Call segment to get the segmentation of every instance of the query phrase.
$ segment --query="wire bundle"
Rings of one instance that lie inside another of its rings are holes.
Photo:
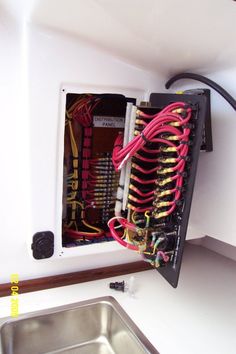
[[[188,136],[189,132],[187,128],[182,132],[178,129],[174,127],[176,122],[176,126],[182,126],[188,122],[191,116],[191,108],[187,108],[187,117],[183,120],[180,114],[174,112],[178,109],[184,108],[186,105],[182,102],[178,102],[170,105],[165,108],[159,113],[155,115],[151,116],[137,110],[137,113],[140,117],[151,119],[150,123],[146,125],[142,133],[138,135],[130,142],[123,148],[121,148],[123,140],[122,134],[119,134],[115,143],[113,153],[113,163],[116,170],[120,170],[127,160],[132,157],[136,153],[143,148],[146,143],[163,143],[171,146],[175,145],[170,143],[171,137],[168,139],[158,138],[157,136],[161,134],[166,134],[173,135],[173,140],[179,140],[183,139]],[[173,123],[172,125],[169,123]]]
[[[86,127],[91,127],[92,121],[92,114],[95,108],[100,101],[100,98],[91,94],[87,94],[85,95],[81,95],[81,97],[68,109],[67,114],[70,118],[71,119],[76,120],[81,126]]]
[[[192,107],[182,102],[176,102],[166,107],[160,112],[151,116],[139,110],[138,109],[135,125],[136,129],[134,135],[136,136],[126,146],[122,148],[122,136],[118,135],[114,145],[113,155],[112,157],[114,166],[116,170],[122,169],[126,162],[131,159],[131,171],[127,209],[131,211],[132,223],[125,219],[119,217],[112,219],[109,223],[110,230],[113,237],[124,246],[141,252],[148,261],[157,267],[169,261],[169,255],[157,248],[159,243],[163,244],[163,239],[150,229],[150,220],[160,220],[160,225],[163,219],[171,215],[174,211],[177,205],[181,204],[181,197],[183,189],[183,183],[186,173],[186,164],[189,159],[190,134],[192,126],[190,121],[192,114]],[[119,237],[114,226],[117,220],[121,227],[125,229],[123,240]],[[141,229],[139,225],[143,225]]]
[[[100,101],[100,99],[92,95],[83,95],[66,111],[66,127],[69,126],[69,133],[72,158],[72,173],[70,173],[67,179],[68,183],[67,185],[68,189],[67,203],[71,210],[70,218],[64,226],[64,232],[71,237],[76,239],[83,238],[88,238],[99,237],[103,235],[104,231],[89,224],[86,220],[86,209],[91,208],[91,205],[86,205],[86,201],[88,185],[91,151],[92,123],[92,114],[94,109]],[[79,150],[74,135],[73,125],[75,122],[84,128],[84,133],[82,151],[81,158],[82,156],[81,167],[82,186],[79,186]],[[79,193],[81,192],[82,196],[82,200],[80,201]]]

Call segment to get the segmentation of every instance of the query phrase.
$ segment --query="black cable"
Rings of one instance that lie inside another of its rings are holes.
[[[228,103],[236,110],[236,100],[223,88],[219,85],[213,81],[204,76],[192,73],[181,73],[174,76],[167,81],[165,85],[166,89],[169,89],[172,84],[176,81],[182,79],[191,79],[196,80],[202,82],[207,85],[211,87],[215,90],[222,96],[223,96]]]

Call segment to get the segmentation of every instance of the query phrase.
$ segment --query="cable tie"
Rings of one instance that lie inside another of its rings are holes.
[[[194,124],[190,123],[185,123],[187,124],[183,124],[182,127],[182,128],[187,129],[193,129],[195,127]]]
[[[185,161],[189,161],[190,159],[191,158],[187,155],[185,156],[183,155],[179,155],[179,158]]]
[[[177,186],[175,189],[178,191],[182,192],[184,189],[183,187]]]
[[[175,206],[180,206],[182,203],[182,201],[178,199],[176,199],[172,201],[177,205]]]
[[[140,135],[147,145],[150,145],[151,143],[151,141],[147,139],[145,135],[143,133],[142,131]]]
[[[190,103],[188,105],[189,107],[187,108],[189,108],[193,111],[198,111],[198,104],[194,104]]]
[[[178,142],[181,144],[188,145],[188,146],[192,145],[192,141],[188,140],[190,141],[181,140],[183,141]]]
[[[116,199],[117,202],[121,202],[122,204],[123,200],[124,199],[117,198]],[[108,199],[113,200],[111,198]]]
[[[184,106],[185,107],[181,107],[186,110],[189,109],[191,109],[193,112],[195,109],[195,112],[198,108],[196,104],[193,104],[190,102],[187,103],[187,101]]]
[[[183,172],[177,171],[177,175],[178,175],[182,177],[187,177],[187,173],[188,172],[184,171]]]
[[[186,110],[185,110],[181,112],[180,115],[181,117],[186,118],[188,113],[187,112]]]

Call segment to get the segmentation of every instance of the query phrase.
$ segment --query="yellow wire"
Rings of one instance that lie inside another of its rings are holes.
[[[68,176],[68,179],[76,179],[71,183],[67,185],[72,188],[72,192],[70,194],[67,198],[67,204],[72,204],[72,219],[75,219],[76,205],[79,205],[81,209],[82,224],[95,232],[86,232],[80,231],[81,234],[89,234],[102,233],[103,230],[87,223],[84,219],[85,213],[84,209],[84,205],[78,201],[75,200],[78,188],[78,157],[79,155],[77,146],[76,141],[74,137],[73,129],[71,119],[73,118],[72,113],[76,107],[78,110],[83,108],[87,103],[87,99],[90,95],[86,95],[86,96],[81,98],[74,103],[70,108],[70,109],[66,111],[66,118],[67,116],[66,124],[69,128],[70,140],[71,148],[73,159],[73,166],[74,170],[73,173]],[[77,224],[74,220],[69,223],[69,227],[75,224],[77,230]]]
[[[150,213],[148,210],[144,212],[146,213],[144,214],[147,219],[146,223],[146,227],[149,227],[150,221]]]
[[[69,175],[69,179],[75,179],[75,181],[73,181],[72,190],[72,191],[67,199],[67,201],[71,201],[75,199],[77,193],[78,187],[78,150],[74,136],[72,124],[69,120],[68,123],[70,138],[71,148],[73,159],[73,169],[74,169],[73,173]]]
[[[70,121],[68,123],[70,134],[70,138],[71,144],[72,154],[74,158],[78,158],[78,151],[75,139],[74,137],[72,125]]]
[[[136,215],[136,212],[134,211],[131,216],[131,219],[134,224],[136,223],[134,216]]]
[[[69,201],[68,204],[75,204],[80,206],[81,208],[82,224],[91,229],[95,231],[97,232],[95,233],[99,233],[103,232],[103,230],[94,226],[91,225],[87,223],[84,219],[85,214],[84,209],[84,207],[82,203],[78,201]],[[84,234],[93,234],[96,232],[84,232],[82,231],[79,233]]]

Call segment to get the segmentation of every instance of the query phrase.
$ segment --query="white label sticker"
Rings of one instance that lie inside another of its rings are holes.
[[[94,116],[93,119],[93,125],[94,127],[111,128],[124,128],[125,118],[123,117],[105,116]]]

